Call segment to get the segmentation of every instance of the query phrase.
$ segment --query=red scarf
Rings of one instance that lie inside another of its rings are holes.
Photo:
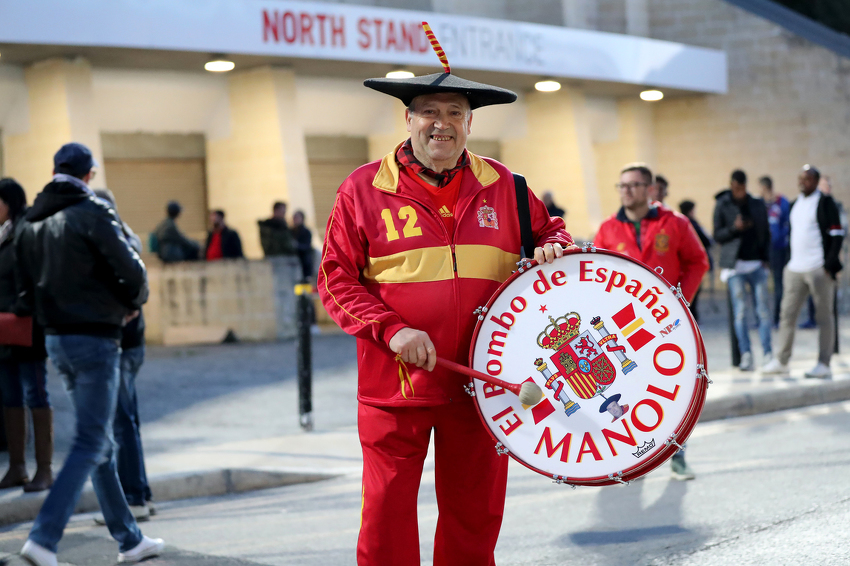
[[[448,185],[454,177],[457,172],[470,164],[470,158],[465,148],[454,168],[438,173],[426,167],[415,157],[410,138],[408,138],[400,147],[396,154],[396,159],[401,166],[410,168],[414,174],[421,174],[437,181],[437,186],[442,188]]]

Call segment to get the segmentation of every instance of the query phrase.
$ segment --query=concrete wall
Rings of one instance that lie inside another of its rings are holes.
[[[85,60],[51,59],[35,64],[24,71],[23,75],[26,98],[17,96],[11,105],[10,113],[22,114],[17,116],[7,115],[7,121],[13,123],[13,127],[4,131],[3,145],[5,174],[18,180],[31,195],[39,191],[50,179],[53,166],[52,157],[59,147],[71,141],[77,141],[88,145],[99,164],[103,162],[100,139],[100,133],[95,117],[91,67]],[[106,173],[101,169],[92,184],[95,188],[105,186]]]
[[[300,272],[300,265],[295,257],[259,261],[227,260],[213,262],[192,262],[163,265],[153,261],[148,266],[150,296],[145,308],[147,341],[160,344],[220,342],[230,330],[237,339],[251,341],[290,338],[295,335],[295,298],[293,289]]]

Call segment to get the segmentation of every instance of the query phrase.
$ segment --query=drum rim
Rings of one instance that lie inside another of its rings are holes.
[[[524,461],[511,451],[506,452],[514,461],[539,474],[551,478],[557,482],[570,485],[603,486],[626,482],[644,475],[660,467],[680,449],[674,444],[668,444],[646,460],[620,471],[616,480],[609,476],[586,477],[580,478],[558,476],[542,470]],[[702,366],[706,373],[704,378],[695,375],[696,385],[685,415],[673,432],[679,445],[684,445],[698,422],[706,400],[708,385],[708,377],[707,356],[702,335],[684,298],[674,295],[683,307],[697,343],[697,364]],[[662,281],[665,288],[672,290],[676,289],[659,273],[641,261],[610,249],[581,247],[564,250],[563,256],[581,254],[601,254],[621,258],[644,268]],[[533,259],[524,259],[514,273],[493,292],[484,307],[488,313],[491,306],[510,284],[533,268],[542,265]],[[482,313],[478,319],[471,339],[468,361],[469,367],[474,368],[474,352],[482,325],[486,318]],[[478,402],[478,396],[472,393],[473,403],[483,426],[497,446],[501,443],[490,428]],[[474,379],[470,379],[469,384],[474,387]]]

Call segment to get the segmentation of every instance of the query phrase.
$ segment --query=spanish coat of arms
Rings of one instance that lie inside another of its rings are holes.
[[[553,396],[564,404],[565,413],[568,417],[579,409],[580,405],[571,399],[565,388],[565,384],[578,399],[590,399],[598,395],[604,399],[600,412],[609,412],[616,420],[628,411],[628,405],[619,405],[620,394],[606,398],[603,394],[614,382],[618,373],[607,352],[613,353],[618,359],[625,374],[636,368],[636,364],[625,356],[625,348],[618,345],[616,335],[610,334],[599,317],[594,317],[590,322],[600,334],[600,340],[596,339],[589,329],[581,332],[581,316],[573,311],[556,319],[550,316],[550,324],[538,335],[537,342],[541,348],[554,350],[550,360],[556,372],[550,371],[549,364],[539,357],[534,364],[546,380],[544,385],[553,392]]]

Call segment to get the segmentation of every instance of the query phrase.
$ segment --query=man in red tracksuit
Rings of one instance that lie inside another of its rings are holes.
[[[504,508],[508,458],[499,456],[464,387],[469,380],[439,367],[435,369],[436,356],[467,365],[472,334],[477,319],[472,310],[484,304],[517,266],[521,241],[515,188],[511,172],[499,162],[472,154],[465,149],[474,107],[514,101],[515,93],[462,79],[447,72],[409,79],[371,79],[365,85],[403,100],[410,137],[381,160],[360,167],[342,183],[328,224],[317,286],[328,313],[345,331],[358,337],[358,425],[363,454],[362,519],[357,551],[358,565],[418,566],[420,561],[416,497],[432,430],[434,435],[436,490],[439,514],[434,545],[434,565],[491,566]],[[536,248],[531,254],[539,261],[554,261],[572,241],[561,218],[550,218],[544,205],[528,190],[528,202]]]
[[[594,246],[619,252],[642,262],[651,269],[662,268],[662,276],[673,285],[680,285],[686,301],[692,301],[709,266],[707,254],[690,222],[685,216],[671,210],[657,201],[650,201],[650,191],[653,181],[652,173],[646,165],[638,163],[627,165],[621,172],[620,181],[617,185],[622,205],[618,212],[603,222],[594,240]],[[680,450],[672,459],[672,474],[675,479],[684,480],[694,479],[695,475],[685,461],[684,450]]]

